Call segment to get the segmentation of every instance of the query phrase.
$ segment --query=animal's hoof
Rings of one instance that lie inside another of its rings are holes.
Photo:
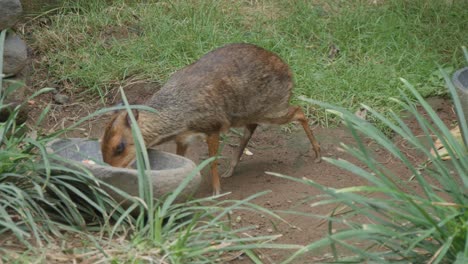
[[[220,195],[221,191],[218,189],[219,190],[214,190],[212,196],[215,196],[213,197]]]
[[[322,160],[321,152],[321,148],[319,147],[314,147],[315,157],[315,158],[314,162],[316,163],[320,163]]]
[[[223,174],[220,176],[223,178],[228,178],[232,176],[233,172],[233,167],[231,167],[233,166],[229,167],[227,171]]]

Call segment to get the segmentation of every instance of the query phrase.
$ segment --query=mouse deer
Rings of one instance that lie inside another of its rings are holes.
[[[174,139],[177,147],[176,154],[184,156],[192,136],[200,134],[205,135],[210,158],[217,155],[221,133],[225,132],[232,127],[245,127],[238,149],[230,162],[230,166],[222,177],[231,176],[258,124],[285,124],[297,120],[302,126],[313,148],[317,163],[321,160],[320,146],[309,127],[307,118],[299,106],[291,106],[289,102],[293,87],[292,73],[287,64],[276,54],[251,44],[229,44],[208,53],[195,62],[174,73],[163,87],[144,103],[155,109],[156,113],[133,110],[147,148]],[[106,128],[101,141],[101,148],[104,161],[113,166],[127,168],[136,158],[134,142],[131,131],[131,123],[126,111],[120,111],[113,116]],[[217,160],[211,163],[212,188],[215,195],[221,191]]]

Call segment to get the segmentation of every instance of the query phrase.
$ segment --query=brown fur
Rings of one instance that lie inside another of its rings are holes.
[[[139,112],[137,120],[147,147],[155,146],[169,140],[176,140],[178,154],[184,155],[187,148],[187,138],[197,133],[206,134],[211,157],[216,155],[219,138],[219,133],[227,131],[231,127],[246,127],[246,132],[241,142],[241,146],[231,162],[231,167],[224,176],[230,176],[257,125],[263,123],[283,124],[293,121],[300,121],[313,146],[318,161],[320,157],[320,148],[308,126],[306,117],[300,108],[288,105],[293,86],[291,70],[276,54],[250,44],[230,44],[210,52],[194,63],[176,72],[165,85],[146,102],[147,105],[156,109],[157,113]],[[105,131],[101,145],[104,161],[113,166],[127,167],[135,159],[135,149],[126,111],[122,111],[114,116]],[[213,162],[212,169],[213,187],[216,194],[220,191],[217,163]],[[126,146],[121,153],[115,152],[118,144]]]

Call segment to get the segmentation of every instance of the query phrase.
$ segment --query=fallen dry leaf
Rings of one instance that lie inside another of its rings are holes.
[[[442,143],[440,139],[437,139],[434,143],[435,149],[431,149],[430,153],[434,156],[436,156],[435,150],[438,154],[440,156],[442,160],[450,160],[452,156],[448,155],[448,152],[445,147]],[[459,126],[457,126],[450,130],[450,132],[460,144],[463,144],[463,142],[460,129]]]

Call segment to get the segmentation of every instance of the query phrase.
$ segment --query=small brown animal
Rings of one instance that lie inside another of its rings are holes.
[[[147,147],[151,147],[170,140],[175,140],[177,147],[177,154],[183,156],[186,152],[189,140],[195,134],[205,134],[210,157],[217,155],[220,133],[226,131],[231,127],[245,127],[245,131],[241,140],[240,145],[223,177],[231,176],[247,144],[258,124],[264,123],[275,124],[283,124],[293,121],[299,121],[306,133],[313,147],[317,161],[321,160],[320,147],[309,127],[307,119],[300,107],[288,105],[293,86],[292,74],[287,64],[272,52],[251,44],[229,44],[208,53],[192,64],[174,73],[167,83],[144,104],[154,108],[158,113],[133,111]],[[131,130],[131,124],[126,111],[121,111],[113,116],[103,135],[101,146],[104,161],[112,166],[127,167],[135,158],[135,148]],[[215,194],[220,194],[220,182],[216,160],[211,164],[212,186]]]

